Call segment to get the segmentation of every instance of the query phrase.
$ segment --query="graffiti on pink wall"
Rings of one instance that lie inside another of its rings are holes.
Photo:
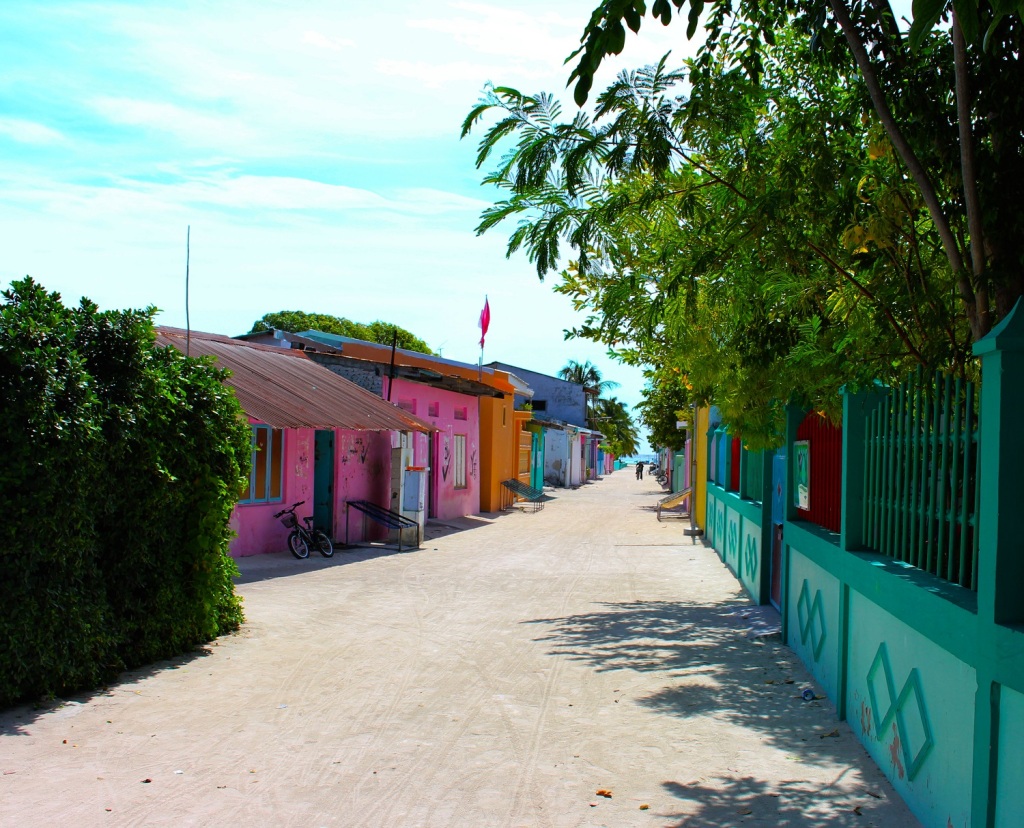
[[[361,436],[354,439],[349,447],[340,452],[340,459],[342,464],[347,464],[351,461],[357,460],[362,465],[366,464],[369,448],[368,440]]]

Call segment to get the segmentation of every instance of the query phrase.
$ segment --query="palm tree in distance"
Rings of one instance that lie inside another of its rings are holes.
[[[588,427],[603,434],[605,438],[605,443],[616,456],[630,456],[638,450],[638,432],[625,404],[614,398],[606,399],[601,398],[605,391],[618,387],[619,383],[604,379],[599,369],[589,361],[581,362],[570,359],[558,373],[559,377],[567,381],[582,385],[587,400],[586,417]]]
[[[599,369],[588,360],[582,363],[570,358],[563,368],[559,369],[558,376],[567,381],[582,385],[586,394],[599,397],[606,391],[619,386],[616,382],[604,379]]]
[[[617,457],[633,456],[639,451],[639,434],[636,426],[628,412],[627,405],[613,397],[598,399],[595,404],[595,412],[591,428],[604,434],[604,444]]]
[[[619,383],[604,379],[600,370],[588,360],[582,363],[571,359],[558,371],[558,376],[564,380],[583,386],[586,402],[586,415],[588,426],[597,430],[594,424],[596,400],[602,396],[605,391],[618,387]]]

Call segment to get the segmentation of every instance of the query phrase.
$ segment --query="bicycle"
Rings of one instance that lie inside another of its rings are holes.
[[[282,524],[291,530],[288,539],[289,550],[298,559],[308,558],[311,548],[317,549],[323,557],[329,558],[335,553],[332,542],[327,534],[313,526],[313,518],[309,516],[303,518],[304,526],[299,523],[295,509],[307,501],[302,500],[294,504],[289,508],[276,513],[274,517],[280,519]]]

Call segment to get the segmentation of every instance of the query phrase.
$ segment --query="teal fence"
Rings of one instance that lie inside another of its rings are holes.
[[[885,402],[867,417],[865,445],[864,514],[864,540],[866,547],[972,590],[976,589],[978,558],[978,401],[974,383],[939,375],[927,383],[919,373],[899,387],[888,392]]]
[[[714,449],[715,453],[714,472],[714,480],[716,484],[724,488],[728,488],[731,453],[731,440],[724,425],[715,430],[715,438]]]
[[[817,684],[923,824],[930,827],[1018,828],[1024,808],[1024,630],[1024,473],[1024,428],[1024,309],[1020,305],[975,347],[985,387],[952,377],[916,375],[893,390],[876,387],[844,395],[842,429],[807,429],[807,411],[789,408],[784,445],[772,456],[742,451],[739,492],[734,490],[735,456],[725,427],[709,431],[706,537],[755,602],[779,605],[784,640],[806,664]],[[804,505],[806,487],[811,507],[839,496],[839,525],[816,522]],[[822,457],[835,459],[838,444],[839,462],[828,462],[835,474],[819,471]],[[810,465],[809,479],[796,476]]]
[[[761,502],[763,498],[763,487],[764,455],[762,451],[751,451],[743,449],[742,480],[740,494],[745,499]]]

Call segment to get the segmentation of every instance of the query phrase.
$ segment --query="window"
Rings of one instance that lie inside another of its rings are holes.
[[[542,412],[546,411],[546,400],[532,399],[532,410]]]
[[[468,420],[468,408],[464,406],[462,407],[456,407],[454,410],[454,420]]]
[[[439,402],[435,401],[428,404],[428,416],[434,418],[439,417]]]
[[[282,497],[283,448],[283,430],[264,425],[252,425],[252,449],[250,477],[248,491],[244,493],[242,501],[253,503],[279,501]]]
[[[467,487],[466,470],[466,435],[462,434],[455,434],[453,437],[453,451],[454,489],[463,489]]]
[[[400,399],[398,403],[398,407],[410,413],[415,414],[417,409],[416,401],[411,399]]]

